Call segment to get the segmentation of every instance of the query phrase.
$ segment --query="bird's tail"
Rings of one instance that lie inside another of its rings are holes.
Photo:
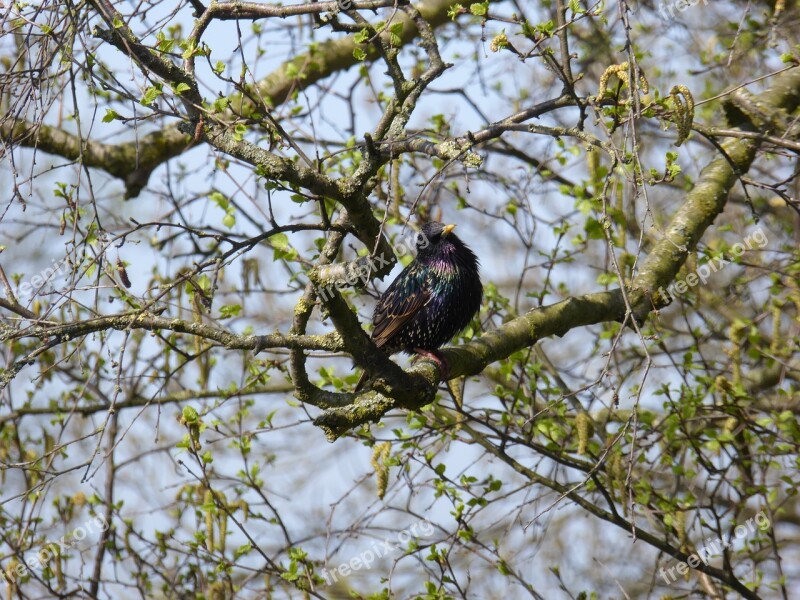
[[[368,377],[367,370],[363,370],[361,375],[354,389],[354,393],[358,393],[362,388]]]

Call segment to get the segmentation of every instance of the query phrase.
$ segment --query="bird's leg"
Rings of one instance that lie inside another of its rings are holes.
[[[431,351],[419,348],[413,348],[414,352],[420,356],[430,359],[437,363],[443,380],[445,381],[449,379],[449,366],[444,356],[435,350],[431,350]]]

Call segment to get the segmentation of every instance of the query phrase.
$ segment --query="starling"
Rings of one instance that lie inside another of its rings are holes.
[[[415,353],[435,359],[446,371],[444,361],[435,351],[467,326],[480,307],[482,295],[478,258],[453,232],[455,225],[443,225],[438,222],[425,223],[416,239],[417,256],[400,274],[380,297],[374,311],[372,339],[378,348],[391,355],[398,352]],[[356,392],[360,390],[366,378],[365,371],[355,388]]]

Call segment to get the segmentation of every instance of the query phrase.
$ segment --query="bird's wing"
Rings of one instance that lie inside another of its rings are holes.
[[[376,307],[373,318],[374,328],[372,335],[373,340],[379,348],[389,343],[394,335],[431,299],[430,291],[424,280],[421,281],[413,277],[403,278],[402,274],[386,291],[381,297]],[[405,285],[394,285],[403,280]]]

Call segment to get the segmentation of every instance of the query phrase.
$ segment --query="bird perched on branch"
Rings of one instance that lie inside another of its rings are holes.
[[[378,348],[391,355],[398,352],[415,353],[435,360],[446,374],[448,369],[445,361],[435,350],[450,340],[467,326],[480,307],[482,294],[478,259],[469,247],[452,232],[456,225],[444,225],[438,222],[429,222],[424,225],[416,240],[417,256],[399,275],[380,297],[374,311],[372,339]],[[357,393],[362,387],[367,376],[365,371],[354,389]]]

